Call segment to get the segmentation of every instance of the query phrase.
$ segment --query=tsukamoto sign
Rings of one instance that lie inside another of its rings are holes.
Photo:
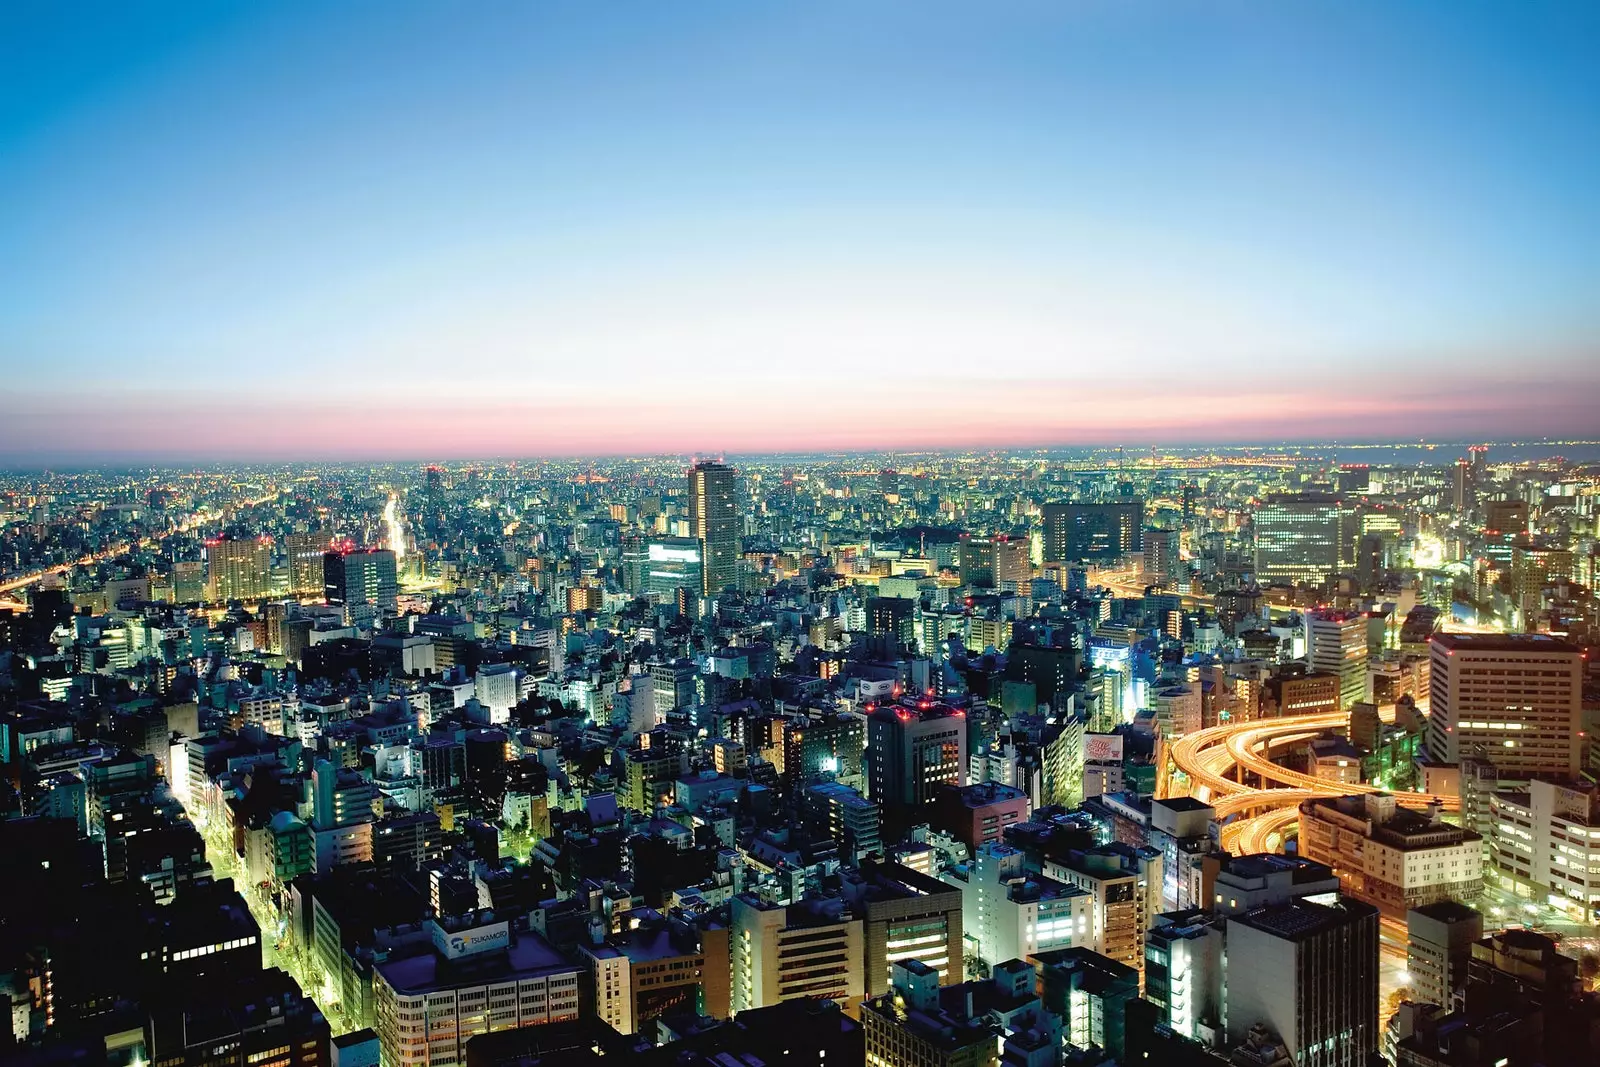
[[[449,960],[484,952],[508,948],[510,941],[508,922],[502,921],[462,930],[450,931],[435,923],[433,930],[433,939],[436,949]]]

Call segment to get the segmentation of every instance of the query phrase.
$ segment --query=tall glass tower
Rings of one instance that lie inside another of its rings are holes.
[[[689,471],[688,480],[691,535],[702,543],[703,591],[707,596],[719,593],[727,586],[737,584],[740,549],[740,520],[735,502],[734,469],[723,464],[708,461],[695,464]]]

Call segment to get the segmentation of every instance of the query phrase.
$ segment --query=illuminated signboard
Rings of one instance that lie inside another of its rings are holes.
[[[455,959],[484,952],[506,949],[511,945],[508,922],[501,921],[463,930],[451,931],[434,922],[432,929],[432,940],[437,950],[447,959]]]

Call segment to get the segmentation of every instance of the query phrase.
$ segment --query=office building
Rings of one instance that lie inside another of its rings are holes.
[[[806,788],[805,795],[808,821],[837,842],[841,858],[848,864],[854,864],[862,857],[882,850],[881,815],[877,805],[861,796],[857,790],[841,782],[821,782]]]
[[[657,537],[647,542],[642,592],[656,594],[666,603],[675,603],[679,592],[684,591],[698,595],[703,591],[705,580],[703,546],[699,539],[684,537]]]
[[[1313,612],[1306,615],[1308,663],[1314,672],[1337,675],[1341,683],[1338,710],[1345,710],[1366,699],[1368,663],[1368,617],[1362,612]]]
[[[398,601],[398,586],[396,560],[393,550],[377,548],[358,550],[347,546],[324,553],[323,557],[324,597],[329,604],[350,607],[361,605],[371,605],[389,612],[396,610]]]
[[[1374,905],[1390,918],[1403,919],[1410,909],[1442,900],[1475,901],[1483,890],[1483,842],[1476,832],[1444,823],[1437,806],[1424,813],[1399,807],[1392,794],[1367,793],[1354,796],[1306,800],[1300,806],[1299,848],[1302,856],[1338,870],[1345,895]]]
[[[896,827],[936,797],[941,786],[964,784],[967,759],[967,723],[964,712],[941,703],[926,700],[879,707],[868,716],[865,759],[869,798],[879,805],[888,823]]]
[[[1494,537],[1514,536],[1527,533],[1529,524],[1529,507],[1526,500],[1518,499],[1490,501],[1483,507],[1484,517],[1485,536]]]
[[[1086,891],[1092,896],[1092,936],[1098,952],[1137,970],[1143,965],[1145,935],[1154,914],[1158,912],[1162,885],[1161,854],[1153,848],[1114,843],[1087,850],[1073,850],[1062,860],[1045,859],[1042,865],[1045,876]]]
[[[1179,530],[1167,528],[1150,528],[1143,531],[1143,572],[1145,580],[1155,585],[1163,585],[1182,576],[1179,548]]]
[[[1254,571],[1257,581],[1263,584],[1278,581],[1319,584],[1341,567],[1341,550],[1350,514],[1337,496],[1321,494],[1289,494],[1271,497],[1256,510],[1254,517],[1255,550]]]
[[[1043,558],[1046,563],[1064,563],[1080,561],[1112,562],[1128,554],[1143,551],[1144,505],[1140,500],[1113,503],[1052,503],[1043,506]]]
[[[1410,978],[1411,998],[1421,1003],[1451,1007],[1456,993],[1465,986],[1472,947],[1483,935],[1483,916],[1477,911],[1456,901],[1441,900],[1409,910],[1406,917],[1407,933],[1407,968]]]
[[[1543,634],[1493,635],[1440,632],[1432,638],[1430,656],[1430,707],[1427,749],[1431,761],[1454,765],[1478,752],[1498,769],[1503,780],[1539,776],[1577,777],[1581,755],[1583,654],[1577,646]]]
[[[1037,971],[1037,982],[1043,1007],[1066,1022],[1064,1037],[1072,1045],[1085,1049],[1096,1047],[1123,1063],[1126,1050],[1126,1017],[1128,1005],[1139,998],[1140,971],[1082,946],[1037,953],[1032,957]]]
[[[1369,904],[1348,900],[1326,905],[1302,899],[1261,907],[1227,919],[1227,959],[1224,1028],[1229,1042],[1245,1042],[1252,1028],[1262,1024],[1282,1041],[1296,1067],[1368,1067],[1379,1046],[1378,911]]]
[[[916,640],[916,604],[914,600],[895,597],[872,597],[867,600],[866,609],[868,633],[874,636],[886,636],[894,638],[896,650],[913,648]]]
[[[978,957],[991,965],[1008,959],[1029,957],[1038,952],[1075,946],[1094,947],[1093,898],[1086,890],[1026,871],[1024,851],[1005,844],[989,843],[974,850],[970,863],[944,878],[962,890],[964,935],[976,940]]]
[[[866,996],[877,996],[887,992],[892,964],[915,959],[938,973],[943,983],[957,983],[964,977],[962,890],[896,862],[865,862],[859,872],[850,872],[844,882],[843,895],[863,918],[865,944],[863,978]]]
[[[702,548],[703,574],[702,591],[707,595],[719,594],[726,586],[737,586],[740,551],[740,519],[735,496],[735,473],[732,467],[709,461],[695,464],[688,473],[690,535],[700,542]]]
[[[912,959],[895,963],[891,988],[861,1004],[861,1015],[865,1044],[865,1063],[870,1067],[995,1067],[1000,1047],[999,1028],[988,1018],[975,1012],[970,999],[951,997],[949,1003],[942,997],[938,973]]]
[[[1531,780],[1525,790],[1494,792],[1489,797],[1490,877],[1500,888],[1521,897],[1557,904],[1578,923],[1594,923],[1600,915],[1600,789],[1588,782]]]
[[[321,759],[315,766],[312,777],[313,805],[312,829],[315,871],[324,872],[338,866],[371,861],[373,857],[374,786],[358,772]]]
[[[289,573],[289,592],[293,595],[322,595],[325,587],[324,556],[330,545],[330,537],[326,531],[318,529],[307,532],[290,533],[285,538],[285,550]]]
[[[466,1062],[466,1044],[476,1036],[503,1030],[575,1020],[579,1017],[581,967],[569,962],[534,932],[512,932],[508,922],[486,913],[461,919],[427,920],[429,941],[424,951],[392,955],[373,963],[374,1019],[384,1067],[429,1067]]]
[[[144,1058],[136,1056],[129,1062],[165,1067],[327,1067],[331,1064],[330,1027],[322,1014],[288,974],[275,968],[198,985],[178,1002],[155,997],[141,1034]],[[109,1036],[101,1054],[114,1045]],[[114,1058],[102,1058],[100,1062],[122,1062]]]
[[[656,1018],[687,1012],[726,1020],[730,1011],[730,941],[728,928],[708,918],[696,920],[650,912],[628,931],[606,938],[597,944],[580,943],[577,948],[579,963],[587,972],[598,1019],[623,1034],[648,1033]]]
[[[864,923],[839,898],[823,898],[785,906],[765,901],[749,893],[734,896],[730,904],[731,985],[731,1010],[735,1013],[798,998],[816,997],[843,1002],[858,1000],[863,994]]]
[[[1161,1021],[1182,1037],[1208,1045],[1214,1045],[1221,1020],[1225,941],[1225,921],[1200,908],[1193,908],[1159,914],[1146,936],[1144,971],[1145,997],[1159,1010]]]
[[[239,539],[225,537],[205,541],[207,571],[208,599],[219,602],[238,600],[260,600],[271,593],[271,541],[265,538]]]
[[[1019,788],[991,781],[962,786],[945,786],[936,793],[931,825],[948,833],[974,852],[985,844],[1002,841],[1005,828],[1027,819],[1031,811],[1031,804],[1027,793]]]
[[[1209,877],[1207,889],[1211,894],[1210,910],[1221,916],[1231,916],[1269,905],[1304,899],[1319,903],[1333,903],[1339,899],[1341,887],[1338,875],[1327,865],[1304,858],[1272,854],[1257,854],[1234,857],[1225,854],[1218,857],[1216,869]]]
[[[502,723],[509,720],[511,711],[520,701],[520,674],[513,663],[497,663],[481,666],[474,677],[474,697],[487,712],[491,723]]]
[[[867,724],[855,715],[838,714],[803,720],[791,720],[785,723],[782,739],[782,777],[789,786],[802,785],[830,775],[847,784],[861,784]]]
[[[1205,906],[1204,875],[1204,859],[1220,851],[1213,807],[1189,796],[1151,800],[1146,843],[1161,852],[1163,877],[1159,907],[1169,911]]]
[[[1025,538],[1014,538],[1001,534],[988,537],[977,537],[963,534],[958,547],[958,565],[963,583],[969,587],[993,589],[1015,588],[1031,576],[1030,542]]]
[[[1338,711],[1342,693],[1343,680],[1339,674],[1327,672],[1300,672],[1286,671],[1264,681],[1261,690],[1260,718],[1270,718],[1328,713]]]

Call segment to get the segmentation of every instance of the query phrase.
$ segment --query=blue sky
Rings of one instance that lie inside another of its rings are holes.
[[[20,456],[506,454],[976,443],[1600,434],[1600,63],[1600,6],[1526,3],[1106,3],[994,4],[5,4],[0,15],[0,358],[18,416],[0,423],[0,452]]]

